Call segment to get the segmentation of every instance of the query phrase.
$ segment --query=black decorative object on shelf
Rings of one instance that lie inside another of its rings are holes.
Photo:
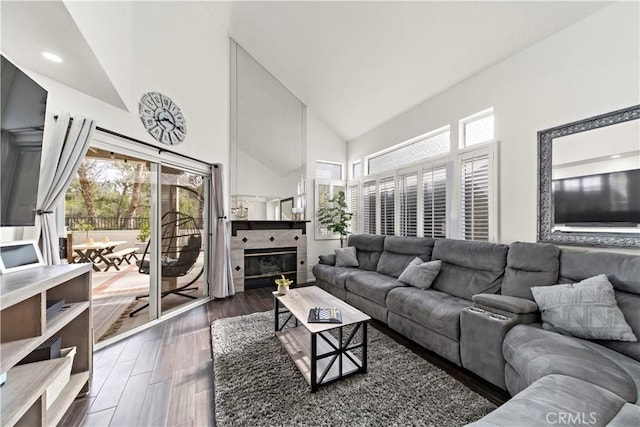
[[[33,351],[19,362],[16,364],[19,365],[54,359],[61,357],[62,338],[53,336],[41,344]]]

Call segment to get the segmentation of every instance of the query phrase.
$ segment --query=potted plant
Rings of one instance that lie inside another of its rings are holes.
[[[319,208],[317,215],[317,219],[321,224],[326,226],[329,231],[334,233],[338,233],[340,237],[340,246],[343,247],[344,243],[344,237],[346,237],[348,232],[348,228],[353,214],[347,212],[347,206],[345,192],[343,191],[338,191],[328,202],[326,206]]]
[[[292,280],[288,279],[282,274],[280,279],[276,279],[275,282],[277,284],[278,288],[278,295],[284,295],[288,292],[289,288],[289,287],[293,282]]]
[[[93,238],[89,238],[89,231],[94,230],[94,228],[92,224],[84,222],[81,222],[77,224],[76,223],[75,230],[81,231],[85,231],[86,235],[86,239],[85,242],[90,245],[94,243],[94,242]]]

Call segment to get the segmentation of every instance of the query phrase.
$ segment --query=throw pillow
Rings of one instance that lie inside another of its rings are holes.
[[[319,263],[327,265],[334,266],[336,262],[336,258],[334,254],[330,254],[332,255],[319,255]]]
[[[344,267],[358,267],[359,265],[358,260],[356,254],[356,248],[353,246],[349,246],[349,247],[337,249],[335,251],[335,255],[336,261],[334,265]]]
[[[439,260],[424,262],[417,256],[405,269],[399,276],[398,281],[402,282],[409,285],[423,289],[428,289],[431,285],[440,271],[442,262]]]
[[[626,321],[622,312],[619,308],[615,299],[614,290],[606,275],[602,274],[573,284],[564,284],[551,286],[531,287],[533,296],[540,309],[543,323],[547,323],[561,334],[587,339],[598,339],[636,342],[637,338]],[[545,329],[551,329],[548,325]]]

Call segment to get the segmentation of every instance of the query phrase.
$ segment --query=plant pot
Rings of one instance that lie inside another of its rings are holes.
[[[278,295],[286,295],[289,289],[289,288],[288,284],[287,286],[278,286]]]

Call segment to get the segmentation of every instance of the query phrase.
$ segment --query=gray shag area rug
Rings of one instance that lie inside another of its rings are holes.
[[[219,426],[458,426],[477,420],[492,411],[496,406],[391,338],[369,325],[368,332],[368,373],[360,374],[320,387],[316,393],[310,393],[308,384],[273,332],[273,311],[216,320],[211,326],[214,372],[216,421]]]

